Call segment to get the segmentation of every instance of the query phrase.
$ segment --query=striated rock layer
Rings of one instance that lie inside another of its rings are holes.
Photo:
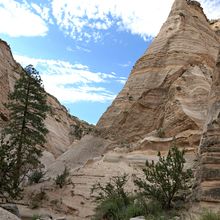
[[[56,98],[48,94],[48,103],[51,107],[51,112],[47,116],[45,123],[49,131],[47,138],[47,142],[45,146],[47,152],[44,152],[43,160],[47,161],[51,159],[52,160],[66,151],[73,142],[79,139],[86,134],[91,133],[94,127],[85,122],[81,121],[77,118],[70,115],[64,106],[61,105]],[[9,46],[4,41],[0,40],[0,130],[6,124],[9,119],[8,112],[4,105],[8,99],[8,95],[13,89],[15,82],[20,76],[21,73],[24,72],[23,68],[15,61],[13,57]]]
[[[219,159],[220,147],[212,144],[219,139],[218,113],[219,115],[219,67],[218,54],[220,46],[219,27],[219,20],[209,22],[198,2],[187,0],[176,0],[174,3],[168,18],[162,27],[158,35],[154,40],[152,44],[144,54],[136,63],[123,89],[122,90],[98,122],[97,126],[102,132],[104,136],[114,139],[128,147],[140,145],[142,149],[168,149],[170,144],[168,140],[175,136],[178,140],[178,146],[194,149],[195,153],[197,151],[204,126],[207,124],[207,128],[203,136],[203,140],[200,148],[203,156],[202,187],[211,186],[204,193],[207,201],[211,201],[216,197],[219,202],[220,178],[220,168]],[[214,129],[209,127],[211,120],[215,125]],[[210,109],[208,115],[207,120],[207,110]],[[156,141],[156,136],[161,137]],[[211,143],[207,144],[211,138]],[[211,145],[214,147],[207,147]]]
[[[113,176],[128,173],[131,177],[128,188],[133,190],[132,179],[132,174],[140,174],[140,167],[144,166],[146,160],[156,160],[158,149],[165,155],[171,144],[174,136],[176,137],[176,144],[187,149],[186,159],[188,167],[192,167],[199,149],[201,156],[200,176],[201,188],[200,200],[208,202],[219,202],[220,176],[220,148],[219,105],[220,98],[219,89],[219,76],[220,24],[219,20],[209,22],[206,17],[199,3],[187,0],[175,0],[169,16],[152,44],[144,54],[136,63],[123,89],[98,122],[97,127],[104,138],[87,135],[80,141],[72,144],[78,138],[91,131],[92,127],[69,115],[64,107],[53,97],[48,94],[48,101],[52,107],[52,113],[47,115],[46,124],[49,131],[47,139],[46,150],[43,159],[48,168],[45,182],[27,187],[27,191],[33,192],[44,189],[49,199],[40,205],[47,211],[51,210],[54,215],[62,213],[69,215],[68,219],[90,219],[94,212],[95,205],[92,201],[90,190],[93,184],[98,182],[105,183]],[[7,101],[7,95],[12,90],[15,81],[23,70],[20,65],[15,62],[6,43],[0,41],[0,128],[9,120],[7,111],[2,104]],[[62,172],[65,166],[70,169],[70,184],[61,189],[54,188],[54,177]],[[29,201],[27,193],[24,201]]]
[[[203,134],[200,145],[201,161],[201,165],[200,169],[201,173],[201,198],[203,201],[207,201],[220,202],[220,47],[219,49],[219,53],[213,75],[213,81],[209,98],[209,106],[206,123],[205,125]]]
[[[212,31],[205,15],[199,5],[191,5],[191,3],[184,0],[176,0],[172,8],[170,15],[152,44],[142,57],[137,61],[123,89],[99,121],[97,126],[111,135],[131,141],[135,141],[156,129],[163,128],[166,136],[171,137],[187,130],[201,130],[203,126],[206,116],[207,104],[208,96],[212,81],[211,77],[216,61],[220,42],[218,36]]]

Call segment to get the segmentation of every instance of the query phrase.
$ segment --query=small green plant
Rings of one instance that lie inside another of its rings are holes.
[[[205,211],[202,215],[200,219],[201,220],[220,220],[220,213],[215,213],[209,210],[210,211]]]
[[[46,173],[41,170],[43,169],[38,169],[33,172],[31,174],[28,178],[30,184],[37,183],[39,183],[41,181],[45,174]]]
[[[165,132],[163,128],[159,128],[157,131],[157,136],[161,138],[164,138],[165,136]]]
[[[164,210],[160,202],[154,200],[150,200],[140,195],[134,195],[124,190],[129,177],[125,174],[124,175],[111,178],[104,186],[99,183],[94,185],[91,190],[97,204],[98,204],[95,210],[95,214],[92,220],[130,220],[130,218],[138,216],[145,216],[147,220],[165,220],[173,218],[173,212],[171,211]]]
[[[162,207],[166,209],[170,209],[175,196],[182,191],[188,191],[189,187],[187,184],[188,180],[192,177],[192,170],[190,169],[184,170],[184,166],[185,162],[184,156],[185,152],[180,150],[174,145],[169,151],[167,157],[161,156],[161,152],[158,152],[159,161],[156,164],[153,160],[152,162],[146,161],[146,167],[143,171],[145,175],[145,180],[138,178],[134,181],[140,190],[140,194],[146,198],[156,200],[161,203]]]
[[[126,220],[137,215],[141,212],[137,209],[140,209],[134,203],[134,198],[126,192],[124,188],[128,180],[128,175],[124,174],[125,175],[112,177],[109,182],[104,185],[102,185],[98,183],[92,186],[91,192],[95,198],[95,200],[98,204],[95,215],[93,219],[96,220],[102,219],[111,220]]]
[[[107,199],[105,198],[110,198],[115,197],[123,199],[124,203],[127,204],[128,202],[128,196],[124,189],[124,187],[128,180],[128,176],[129,175],[125,174],[121,176],[116,176],[111,178],[109,182],[104,186],[103,187],[100,183],[94,184],[91,190],[91,193],[97,192],[99,194],[95,195],[94,196],[96,201],[103,201]]]
[[[37,214],[34,214],[31,219],[32,220],[40,220],[41,216]]]
[[[69,180],[68,181],[69,174],[70,174],[68,169],[67,168],[66,166],[62,174],[57,175],[56,179],[55,180],[55,184],[61,188],[63,188],[63,186],[67,184]]]
[[[128,180],[128,176],[125,174],[121,176],[112,177],[109,182],[104,185],[102,185],[99,183],[94,185],[91,191],[95,199],[95,201],[98,205],[96,208],[96,212],[94,218],[92,219],[97,220],[103,219],[110,220],[128,220],[133,217],[141,215],[143,215],[143,210],[141,206],[135,201],[135,197],[130,194],[131,193],[126,192],[124,188]]]

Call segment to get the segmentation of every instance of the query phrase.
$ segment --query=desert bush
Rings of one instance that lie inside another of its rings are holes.
[[[55,184],[61,188],[63,188],[63,186],[67,184],[69,180],[68,178],[70,173],[69,174],[69,170],[67,168],[66,166],[62,174],[57,175],[55,180]]]
[[[125,174],[121,176],[116,176],[111,178],[109,182],[105,185],[103,186],[99,183],[96,184],[92,186],[91,192],[93,195],[96,201],[103,201],[107,199],[105,198],[112,198],[114,197],[121,198],[124,202],[126,205],[128,202],[128,193],[126,193],[124,188],[128,180],[128,175]],[[97,192],[97,194],[94,194],[94,192]]]
[[[45,174],[42,169],[37,169],[39,170],[36,170],[29,175],[28,179],[30,184],[37,183],[39,183],[41,181]]]
[[[163,128],[159,128],[157,131],[157,136],[161,138],[165,137],[165,132]]]
[[[204,211],[204,212],[201,217],[200,220],[220,220],[220,213],[215,213],[209,210],[210,211]]]
[[[95,215],[93,219],[96,220],[104,219],[109,220],[128,220],[132,217],[139,216],[137,215],[142,215],[144,210],[139,204],[136,200],[136,198],[130,193],[126,192],[124,188],[128,180],[128,177],[125,173],[124,175],[111,178],[109,182],[103,186],[99,183],[94,185],[91,190],[97,204],[96,211]]]
[[[42,217],[40,215],[36,214],[34,214],[31,219],[32,220],[38,220]]]
[[[146,161],[146,167],[143,171],[145,175],[145,180],[139,179],[141,178],[136,178],[134,182],[140,190],[140,194],[146,198],[156,200],[162,204],[162,208],[169,209],[172,207],[172,203],[175,196],[179,193],[184,190],[186,192],[189,188],[187,181],[192,177],[192,173],[191,169],[184,170],[185,159],[184,158],[184,151],[180,151],[175,145],[169,151],[166,157],[161,156],[160,152],[158,152],[159,161],[156,164],[153,160],[152,162]]]

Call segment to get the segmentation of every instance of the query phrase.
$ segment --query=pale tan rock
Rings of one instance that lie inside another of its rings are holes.
[[[212,81],[212,74],[218,52],[218,47],[220,42],[218,37],[211,29],[201,7],[193,3],[187,2],[184,0],[176,0],[173,6],[170,14],[167,20],[162,27],[158,35],[145,53],[136,63],[124,87],[108,109],[101,118],[97,125],[103,132],[105,136],[124,141],[130,143],[134,143],[146,137],[148,133],[158,129],[163,128],[165,133],[165,137],[169,138],[177,135],[182,132],[189,130],[202,131],[206,116],[208,97]]]
[[[220,36],[220,19],[216,19],[218,20],[211,20],[210,22],[210,26],[212,29],[213,30]]]
[[[145,220],[145,217],[143,216],[140,216],[132,218],[129,220]]]
[[[46,124],[50,132],[47,138],[48,141],[43,159],[50,162],[46,164],[47,174],[52,180],[33,186],[26,187],[27,192],[38,190],[42,187],[46,190],[48,200],[41,203],[45,211],[51,210],[60,216],[68,215],[71,219],[91,219],[96,205],[92,202],[91,189],[94,184],[98,182],[105,184],[111,177],[127,173],[130,177],[127,187],[129,191],[135,190],[132,180],[134,175],[143,175],[140,168],[144,166],[146,160],[157,160],[157,151],[161,151],[164,156],[170,147],[175,136],[177,146],[186,149],[186,167],[192,167],[197,155],[201,136],[203,136],[200,147],[200,152],[202,156],[201,179],[202,204],[211,204],[210,201],[219,202],[219,131],[219,99],[220,95],[219,88],[219,60],[218,56],[220,43],[219,32],[215,26],[219,25],[218,20],[210,24],[199,3],[195,1],[185,0],[175,0],[170,15],[152,44],[144,54],[136,63],[123,89],[99,121],[97,126],[103,138],[92,135],[84,136],[80,141],[76,141],[78,135],[88,133],[91,127],[69,116],[65,108],[59,104],[54,97],[48,96],[48,101],[53,108],[52,115],[48,115]],[[70,169],[71,182],[61,189],[55,186],[54,177],[62,172],[65,166]],[[7,84],[8,81],[13,82],[12,78],[17,78],[12,74],[2,81],[7,86],[6,91],[14,87]],[[7,48],[3,42],[2,52],[9,56]],[[7,121],[7,109],[0,109],[5,116]],[[159,129],[164,130],[164,135],[159,135]],[[2,99],[7,100],[5,93]],[[11,65],[15,62],[10,58]]]
[[[68,169],[75,170],[82,167],[90,160],[103,154],[110,142],[106,140],[99,137],[92,136],[90,135],[86,135],[78,142],[69,147],[69,149],[59,157],[49,166],[48,165],[47,174],[49,176],[55,176],[63,172],[64,168],[67,167]]]
[[[211,202],[220,202],[220,175],[219,171],[220,165],[220,136],[219,138],[220,126],[219,118],[220,112],[219,108],[220,102],[220,84],[219,79],[220,69],[220,58],[219,54],[220,40],[219,34],[220,26],[219,20],[211,22],[206,17],[200,4],[196,1],[176,0],[174,3],[168,18],[162,27],[159,33],[151,45],[144,54],[136,63],[123,89],[100,119],[97,126],[102,132],[103,136],[116,140],[119,147],[126,147],[132,149],[153,151],[154,150],[167,151],[172,143],[172,138],[176,136],[176,145],[191,151],[191,162],[187,163],[192,165],[198,151],[198,146],[201,141],[200,152],[202,156],[201,174],[202,186],[202,196],[200,199]],[[118,162],[120,158],[115,156],[108,157],[107,160],[111,162]],[[158,131],[163,129],[164,137],[158,137]],[[200,142],[202,132],[204,133]]]
[[[19,218],[15,215],[11,213],[0,207],[0,219],[3,220],[22,220]]]
[[[200,171],[201,173],[201,197],[202,201],[220,203],[220,107],[220,51],[219,49],[219,55],[216,61],[216,65],[215,70],[213,74],[213,81],[209,97],[209,108],[205,126],[204,127],[203,134],[200,145],[201,163]]]
[[[7,104],[8,97],[8,93],[13,90],[13,86],[15,81],[19,76],[19,72],[21,68],[16,62],[13,57],[10,49],[6,42],[0,40],[0,127],[2,127],[8,119],[8,112],[4,105],[6,102]]]

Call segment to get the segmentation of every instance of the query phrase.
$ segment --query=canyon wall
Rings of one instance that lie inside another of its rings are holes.
[[[220,99],[220,68],[219,64],[220,34],[220,24],[219,20],[209,21],[204,13],[199,2],[187,0],[176,0],[166,21],[151,45],[140,59],[136,63],[124,87],[112,104],[103,115],[96,126],[102,131],[104,136],[117,141],[125,146],[144,149],[161,150],[168,150],[174,136],[176,139],[176,144],[181,147],[193,152],[192,163],[197,157],[197,153],[200,153],[202,158],[200,178],[201,184],[200,199],[207,201],[219,201],[220,195],[220,129],[219,125]]]
[[[140,59],[136,63],[124,87],[112,104],[98,122],[97,126],[108,136],[133,142],[145,137],[151,132],[163,129],[165,137],[173,137],[187,131],[192,131],[190,135],[195,131],[202,131],[206,116],[208,101],[208,97],[212,82],[212,75],[216,62],[220,40],[218,36],[211,30],[210,25],[200,5],[195,3],[194,1],[176,0],[173,6],[169,16],[151,45]]]
[[[65,152],[73,142],[79,140],[83,136],[90,133],[94,130],[94,126],[82,121],[75,117],[70,115],[65,107],[59,103],[57,99],[49,94],[47,99],[48,105],[51,106],[51,112],[47,116],[45,123],[47,128],[49,132],[47,136],[47,142],[45,145],[46,150],[45,155],[48,158],[53,158],[58,156]],[[15,61],[12,55],[9,45],[5,41],[0,40],[0,129],[3,128],[9,119],[8,111],[4,105],[8,100],[8,94],[13,91],[14,86],[15,82],[20,76],[20,74],[24,71],[20,64]]]

